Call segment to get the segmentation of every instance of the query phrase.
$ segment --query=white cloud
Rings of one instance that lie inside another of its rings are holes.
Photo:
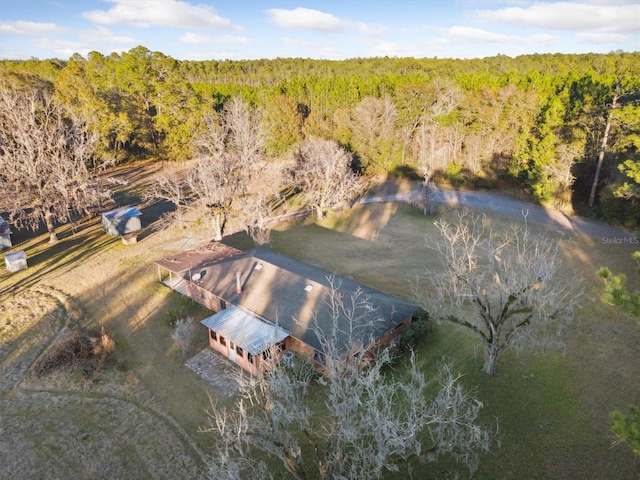
[[[349,22],[343,20],[333,15],[316,10],[299,7],[292,10],[278,9],[269,9],[266,12],[271,22],[280,27],[296,29],[311,30],[324,33],[339,32],[343,30],[349,26]]]
[[[547,46],[552,45],[558,41],[559,37],[555,35],[547,34],[538,34],[525,38],[525,42],[535,45],[543,46]]]
[[[187,32],[178,39],[183,43],[196,45],[215,44],[213,43],[226,44],[248,44],[252,42],[247,37],[231,36],[233,35],[211,36],[203,35],[191,32]]]
[[[389,28],[381,24],[367,24],[363,22],[352,22],[318,10],[299,7],[292,10],[280,9],[270,9],[266,11],[268,17],[270,22],[280,27],[285,28],[304,30],[308,30],[323,33],[337,33],[348,29],[352,29],[369,36],[376,36],[390,32]]]
[[[187,32],[178,39],[183,43],[197,45],[203,45],[213,43],[213,38],[210,36],[203,35],[191,32]]]
[[[90,50],[85,43],[46,38],[42,38],[33,43],[39,48],[44,49],[51,49],[61,58],[69,58],[75,53],[79,53],[84,56],[88,54]]]
[[[402,51],[400,44],[393,42],[381,42],[374,45],[367,51],[367,55],[378,57],[393,56],[400,56]]]
[[[500,43],[509,40],[509,37],[501,34],[498,34],[484,30],[471,27],[461,26],[455,26],[447,29],[444,31],[449,35],[464,40],[486,43]]]
[[[322,45],[312,42],[297,39],[289,37],[283,37],[281,40],[282,44],[288,48],[286,49],[297,51],[296,56],[314,58],[331,58],[338,59],[345,58],[344,51],[335,49],[335,48],[329,45]]]
[[[14,22],[0,22],[0,33],[4,34],[23,35],[38,35],[49,34],[64,33],[68,30],[51,23],[43,23],[23,21],[16,21]]]
[[[340,59],[345,59],[345,52],[342,50],[338,50],[334,48],[326,46],[319,46],[314,49],[316,59],[317,58]]]
[[[356,22],[351,25],[360,32],[366,35],[373,36],[378,36],[383,35],[389,33],[392,29],[384,25],[380,24],[366,24],[362,22]]]
[[[535,3],[528,8],[514,7],[504,8],[496,10],[476,10],[471,12],[471,16],[476,19],[492,22],[498,21],[521,27],[540,27],[558,30],[594,30],[604,32],[637,32],[640,24],[640,5],[636,2],[625,3],[619,2],[583,2],[545,2]]]
[[[624,43],[628,40],[627,36],[622,34],[608,33],[602,33],[595,32],[591,33],[581,33],[577,34],[578,40],[584,43],[595,44]]]
[[[29,55],[22,51],[19,48],[12,45],[11,46],[4,44],[0,44],[0,59],[22,59],[29,58]]]
[[[315,45],[310,42],[301,40],[289,37],[282,37],[281,40],[283,44],[289,47],[299,47],[310,48],[314,46]]]
[[[83,17],[96,23],[111,25],[128,25],[141,28],[146,28],[152,26],[161,26],[178,28],[205,29],[240,30],[238,26],[232,24],[231,20],[220,17],[213,8],[206,5],[194,5],[178,0],[138,0],[134,1],[118,0],[108,0],[115,5],[108,10],[95,10],[82,13]]]
[[[105,27],[98,26],[91,29],[79,32],[78,38],[88,43],[99,44],[132,44],[139,43],[139,40],[132,37],[114,34],[112,31]]]

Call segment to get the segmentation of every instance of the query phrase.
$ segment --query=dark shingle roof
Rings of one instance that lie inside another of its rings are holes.
[[[317,349],[323,350],[313,329],[314,325],[324,332],[331,332],[333,318],[330,302],[332,284],[346,300],[357,292],[369,301],[370,308],[362,311],[364,323],[368,320],[375,320],[374,325],[360,331],[361,339],[367,342],[371,336],[375,337],[401,323],[408,317],[419,311],[420,307],[343,277],[335,276],[321,269],[263,247],[259,247],[230,257],[222,259],[197,270],[192,270],[192,274],[200,274],[199,286],[230,302],[254,313],[273,324],[277,323],[290,332],[292,336]],[[236,272],[241,272],[242,293],[236,294]],[[338,346],[341,350],[348,339],[338,338]]]
[[[210,242],[192,250],[184,251],[156,261],[156,264],[175,273],[186,272],[190,270],[195,271],[224,258],[240,254],[242,251],[218,242]]]

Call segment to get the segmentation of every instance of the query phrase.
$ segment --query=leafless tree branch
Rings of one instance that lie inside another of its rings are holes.
[[[322,218],[326,209],[344,206],[361,192],[362,184],[356,174],[351,168],[352,159],[350,154],[333,141],[326,140],[316,137],[309,137],[300,145],[295,168],[293,172],[293,183],[306,197],[309,203],[316,211],[318,219]]]
[[[87,165],[91,164],[97,138],[81,123],[72,121],[65,117],[62,107],[55,103],[48,92],[40,90],[18,90],[2,86],[0,90],[0,182],[2,186],[4,199],[2,207],[9,211],[9,220],[17,225],[36,229],[43,222],[49,233],[51,243],[58,240],[55,231],[56,223],[72,221],[74,217],[90,213],[92,208],[99,208],[102,203],[111,197],[99,177],[88,170]]]
[[[435,222],[441,233],[441,239],[434,247],[443,260],[442,270],[426,272],[433,289],[431,295],[425,295],[426,289],[419,281],[416,285],[416,295],[429,305],[430,311],[437,318],[464,326],[476,334],[483,344],[485,356],[483,373],[495,375],[497,358],[508,348],[545,348],[562,345],[560,334],[572,321],[574,309],[583,295],[579,278],[570,284],[557,281],[557,271],[560,264],[559,253],[560,243],[546,235],[532,235],[526,227],[514,226],[503,235],[496,234],[487,224],[486,218],[462,213],[457,222],[452,224],[442,220]]]
[[[250,476],[256,470],[250,454],[255,449],[281,461],[287,471],[296,479],[316,478],[327,479],[378,479],[386,472],[395,472],[410,459],[433,461],[441,455],[448,455],[464,464],[472,471],[478,466],[478,452],[488,450],[491,439],[491,433],[479,424],[478,415],[482,405],[459,383],[460,375],[454,375],[450,367],[443,365],[438,375],[441,389],[434,399],[429,400],[429,381],[412,353],[402,380],[391,378],[384,373],[392,358],[388,347],[372,352],[369,340],[361,335],[364,318],[370,318],[370,303],[360,291],[345,299],[334,285],[328,300],[332,312],[331,329],[325,332],[314,326],[324,352],[323,376],[314,375],[310,365],[297,358],[293,368],[277,363],[277,351],[271,354],[272,361],[266,370],[250,377],[243,377],[242,398],[232,410],[212,408],[209,432],[214,432],[219,439],[212,472],[212,478],[239,478],[227,472],[240,472]],[[326,398],[322,411],[312,409],[308,399],[319,394]],[[345,335],[349,338],[346,344],[336,339]]]

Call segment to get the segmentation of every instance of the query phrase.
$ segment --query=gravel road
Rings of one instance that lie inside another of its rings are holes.
[[[522,218],[523,212],[528,212],[528,219],[534,222],[553,226],[561,230],[588,235],[600,239],[604,242],[617,243],[634,243],[640,245],[640,238],[632,235],[628,231],[595,221],[576,216],[568,215],[558,211],[533,204],[490,193],[470,192],[448,189],[439,189],[434,198],[436,202],[451,205],[462,205],[482,210],[495,212],[516,218]],[[394,201],[408,201],[419,197],[420,191],[414,191],[403,194],[364,198],[356,203],[372,203]]]

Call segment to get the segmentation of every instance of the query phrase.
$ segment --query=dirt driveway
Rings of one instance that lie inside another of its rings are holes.
[[[568,215],[556,210],[525,202],[492,193],[463,191],[451,189],[439,188],[434,198],[435,202],[450,205],[459,205],[497,213],[521,219],[526,211],[528,220],[541,224],[549,225],[561,230],[587,235],[605,241],[635,242],[640,244],[640,238],[633,237],[628,231],[599,222],[572,215]],[[420,196],[419,185],[412,189],[386,195],[366,197],[355,203],[361,204],[396,201],[407,202],[418,200]]]

